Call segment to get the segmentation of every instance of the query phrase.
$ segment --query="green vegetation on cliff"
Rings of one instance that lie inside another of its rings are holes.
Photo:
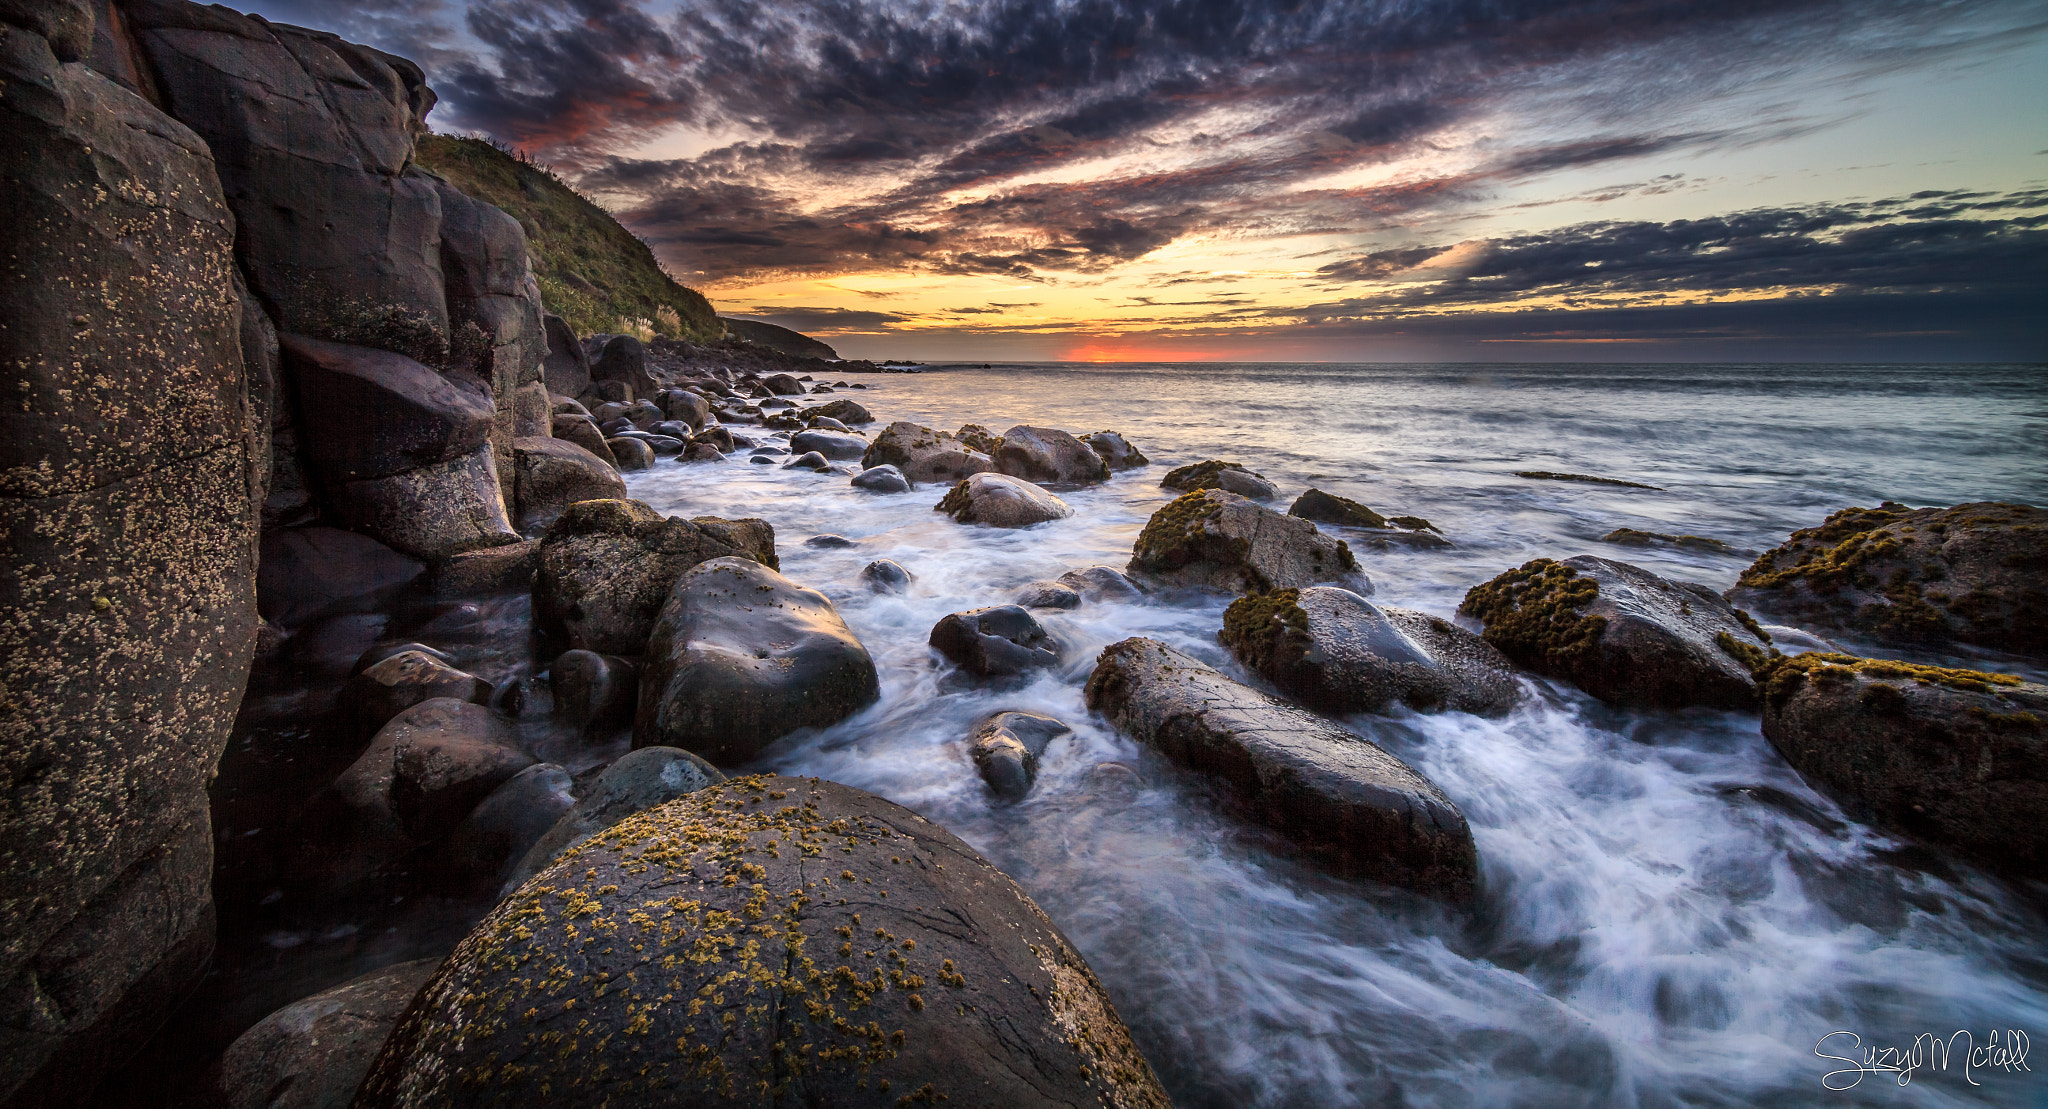
[[[418,139],[415,161],[468,195],[502,209],[517,219],[527,233],[534,274],[548,311],[558,314],[579,334],[644,332],[648,329],[677,338],[702,341],[719,338],[724,328],[704,296],[675,282],[662,269],[649,247],[603,210],[542,167],[521,160],[481,138],[427,134]]]

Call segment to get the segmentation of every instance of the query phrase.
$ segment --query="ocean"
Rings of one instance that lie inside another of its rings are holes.
[[[1835,1074],[1845,1032],[1866,1047],[1907,1046],[1924,1033],[2048,1032],[2048,888],[2009,882],[1854,822],[1777,757],[1751,714],[1617,711],[1563,684],[1528,678],[1531,695],[1509,718],[1399,714],[1345,720],[1440,784],[1473,825],[1485,891],[1469,913],[1325,875],[1231,812],[1209,788],[1090,717],[1081,688],[1102,646],[1149,635],[1247,679],[1215,639],[1229,596],[1180,594],[1040,614],[1066,648],[1064,666],[1020,687],[966,682],[936,662],[925,638],[945,613],[1008,601],[1019,586],[1088,565],[1123,566],[1147,517],[1175,495],[1158,484],[1168,467],[1213,457],[1241,463],[1280,485],[1280,508],[1311,486],[1434,523],[1454,547],[1357,551],[1380,602],[1452,617],[1465,590],[1533,557],[1599,554],[1724,589],[1758,552],[1847,505],[2048,501],[2048,365],[1017,365],[864,377],[851,396],[886,421],[1122,431],[1154,464],[1070,494],[1074,517],[1017,531],[956,524],[932,510],[944,488],[869,495],[840,476],[745,464],[660,464],[629,476],[631,495],[673,515],[763,516],[775,526],[784,574],[829,595],[879,663],[882,699],[841,725],[781,740],[749,768],[824,776],[901,802],[959,835],[1019,881],[1089,960],[1180,1106],[1470,1105],[2041,1104],[2048,1090],[2039,1072],[1921,1068],[1902,1091],[1896,1074]],[[1049,713],[1074,729],[1048,749],[1035,790],[1019,805],[991,804],[962,743],[976,718],[1009,707]],[[1732,552],[1616,547],[1600,537],[1620,527],[1723,539]],[[886,557],[915,575],[907,595],[871,594],[858,573]],[[1657,489],[1523,479],[1522,469],[1622,478]],[[1980,653],[1941,659],[2043,678],[2040,666]],[[1137,771],[1135,793],[1096,768],[1108,762]],[[849,549],[806,547],[824,532],[855,540]]]

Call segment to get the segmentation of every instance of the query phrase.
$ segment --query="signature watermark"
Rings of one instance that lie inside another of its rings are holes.
[[[1943,1038],[1939,1033],[1921,1033],[1906,1047],[1869,1045],[1851,1031],[1833,1031],[1820,1038],[1813,1051],[1817,1057],[1847,1064],[1822,1076],[1822,1086],[1832,1092],[1855,1088],[1868,1075],[1893,1075],[1898,1085],[1907,1087],[1918,1073],[1959,1069],[1969,1085],[1981,1085],[1976,1076],[1995,1071],[2006,1073],[2032,1072],[2026,1062],[2031,1040],[2024,1030],[1989,1030],[1981,1042],[1973,1031],[1959,1030]]]

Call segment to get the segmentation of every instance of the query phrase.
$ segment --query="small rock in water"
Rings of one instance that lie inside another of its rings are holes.
[[[1357,501],[1312,488],[1300,495],[1287,512],[1290,516],[1343,526],[1378,529],[1387,528],[1389,521],[1378,513]]]
[[[549,762],[526,767],[484,798],[451,833],[439,856],[440,869],[452,877],[474,880],[488,880],[487,890],[497,890],[510,868],[575,804],[571,776],[563,767]]]
[[[929,636],[929,645],[966,671],[983,676],[1019,675],[1035,669],[1056,666],[1060,658],[1058,645],[1040,623],[1019,605],[1001,605],[951,614],[940,620]]]
[[[621,471],[641,470],[652,467],[656,457],[652,448],[645,442],[635,438],[614,437],[606,439],[606,444]]]
[[[709,443],[693,442],[686,447],[678,457],[678,461],[686,463],[701,462],[721,462],[726,457],[717,447]]]
[[[1109,566],[1094,566],[1067,571],[1057,580],[1078,592],[1083,599],[1093,602],[1137,599],[1145,596],[1145,590],[1121,571]]]
[[[488,705],[493,690],[487,681],[449,665],[441,653],[409,648],[382,659],[351,678],[341,694],[341,706],[367,735],[406,709],[434,698],[450,697],[479,705]]]
[[[1039,761],[1052,740],[1072,730],[1056,719],[1025,711],[1001,711],[983,718],[970,734],[968,741],[971,755],[979,773],[995,795],[1005,800],[1015,801],[1025,796],[1035,782]]]
[[[858,546],[857,541],[837,534],[827,533],[814,536],[804,541],[807,547],[822,549],[844,549]]]
[[[799,415],[807,420],[825,419],[835,421],[842,425],[838,430],[844,430],[844,425],[874,423],[874,417],[865,407],[850,399],[836,399],[826,404],[802,409]],[[855,388],[865,388],[856,384]]]
[[[1079,437],[1080,441],[1093,449],[1111,471],[1139,468],[1149,465],[1149,460],[1137,448],[1118,433],[1113,431],[1100,431]]]
[[[1226,612],[1221,641],[1248,667],[1264,675],[1283,691],[1319,710],[1335,713],[1377,712],[1396,702],[1421,711],[1444,709],[1493,716],[1507,714],[1519,699],[1520,688],[1509,660],[1474,634],[1426,613],[1378,606],[1347,590],[1325,585],[1240,597]]]
[[[1078,608],[1082,602],[1082,596],[1075,588],[1061,581],[1036,581],[1023,586],[1013,597],[1014,603],[1027,608],[1070,609]]]
[[[1136,770],[1122,763],[1111,762],[1099,764],[1090,769],[1085,779],[1085,791],[1090,798],[1118,805],[1127,805],[1138,800],[1143,790],[1143,780]]]
[[[361,1081],[403,1011],[442,962],[439,956],[382,968],[274,1011],[241,1034],[223,1053],[214,1081],[214,1093],[220,1105],[233,1109],[333,1109],[349,1106]]]
[[[1128,569],[1133,574],[1152,575],[1170,584],[1219,588],[1243,594],[1331,581],[1363,594],[1372,588],[1346,543],[1321,533],[1312,522],[1275,512],[1236,494],[1218,489],[1205,489],[1183,495],[1154,514],[1138,537]]]
[[[1580,474],[1533,470],[1516,472],[1516,476],[1534,480],[1548,480],[1602,484],[1622,487],[1661,491],[1659,487],[1620,479]]]
[[[1256,500],[1270,499],[1278,495],[1278,488],[1263,477],[1236,463],[1210,460],[1173,469],[1161,480],[1161,487],[1187,492],[1209,489],[1218,489]]]
[[[866,440],[850,432],[818,430],[801,430],[791,437],[791,449],[800,452],[815,452],[830,460],[838,461],[859,460],[868,451],[869,445]]]
[[[1691,549],[1730,554],[1731,548],[1722,540],[1692,535],[1679,535],[1649,532],[1628,528],[1619,528],[1603,536],[1601,541],[1621,545],[1646,547],[1662,545],[1685,549]]]
[[[934,508],[962,523],[981,523],[999,527],[1023,527],[1073,516],[1073,510],[1064,500],[1030,482],[996,473],[978,473],[956,484]]]
[[[782,465],[783,469],[799,469],[815,471],[826,471],[830,469],[830,463],[821,453],[811,451],[799,455]]]
[[[604,769],[590,784],[585,793],[533,842],[509,871],[501,894],[508,894],[555,860],[563,851],[634,814],[725,780],[725,775],[696,754],[673,747],[653,746],[631,751]]]
[[[883,559],[869,563],[862,571],[860,576],[873,592],[897,594],[906,592],[912,580],[912,574],[892,560]]]
[[[829,431],[845,433],[850,431],[849,427],[840,421],[827,416],[810,416],[807,422],[807,429]]]
[[[883,464],[866,468],[852,478],[852,485],[869,491],[880,493],[898,493],[911,491],[913,486],[906,476],[894,465]]]
[[[774,465],[777,461],[777,457],[771,454],[757,453],[750,456],[748,460],[750,464],[765,465]]]
[[[721,453],[730,453],[741,445],[738,439],[725,427],[709,427],[690,437],[690,444],[695,445],[703,445],[713,447]]]

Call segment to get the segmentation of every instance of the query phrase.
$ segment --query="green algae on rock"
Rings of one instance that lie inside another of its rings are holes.
[[[1215,488],[1187,493],[1159,509],[1145,524],[1126,570],[1135,575],[1150,575],[1172,584],[1207,586],[1242,593],[1297,587],[1318,582],[1340,582],[1369,593],[1371,587],[1347,544],[1320,533],[1311,522],[1272,511],[1236,494]]]
[[[2048,511],[2021,504],[1978,502],[1947,508],[1912,508],[1888,500],[1875,509],[1850,508],[1831,514],[1821,526],[1795,531],[1785,543],[1757,558],[1726,596],[1746,607],[1906,645],[1935,645],[1958,642],[2039,655],[2048,651]]]
[[[1320,711],[1339,713],[1376,712],[1398,702],[1418,711],[1445,709],[1498,717],[1511,710],[1521,695],[1511,662],[1479,637],[1436,616],[1413,610],[1380,607],[1349,591],[1327,585],[1244,596],[1227,608],[1220,640],[1246,665],[1264,675],[1283,691]]]
[[[1021,889],[958,839],[907,810],[857,790],[814,779],[762,776],[716,785],[628,818],[572,848],[497,907],[464,939],[400,1021],[357,1096],[358,1109],[394,1106],[690,1104],[704,1106],[957,1104],[961,1105],[1165,1107],[1169,1102],[1086,963]]]

